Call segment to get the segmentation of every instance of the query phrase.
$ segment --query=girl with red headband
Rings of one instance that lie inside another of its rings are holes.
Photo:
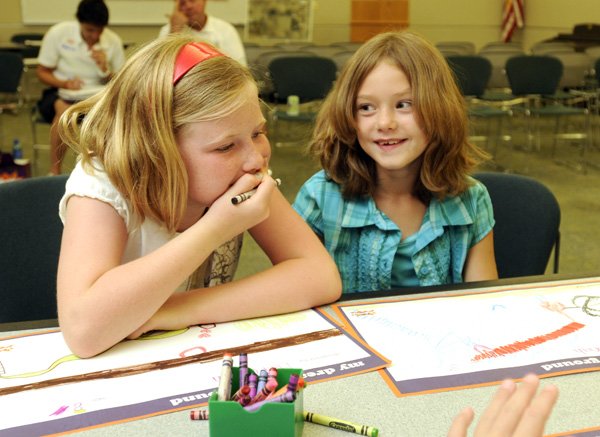
[[[78,152],[80,158],[68,181],[59,209],[64,226],[57,281],[59,320],[64,337],[73,352],[82,357],[94,356],[126,338],[136,338],[150,330],[171,330],[197,324],[227,321],[295,311],[332,302],[340,296],[341,282],[334,263],[312,231],[292,209],[267,171],[271,152],[255,83],[248,69],[204,43],[195,42],[189,37],[177,35],[154,41],[133,55],[107,87],[97,96],[72,106],[61,120],[60,133],[66,144]],[[273,262],[273,268],[233,282],[244,231],[248,231]],[[251,190],[251,197],[234,205],[230,199]]]

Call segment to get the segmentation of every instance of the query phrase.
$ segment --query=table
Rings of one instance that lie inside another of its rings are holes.
[[[382,436],[401,436],[406,437],[445,436],[453,417],[465,406],[472,406],[479,416],[498,386],[483,387],[396,398],[376,371],[364,374],[311,385],[304,392],[304,408],[309,411],[376,427]],[[557,385],[560,391],[558,403],[546,427],[547,435],[600,426],[600,374],[596,372],[583,373],[542,379],[542,385],[550,383]],[[208,435],[208,422],[189,420],[189,411],[187,410],[84,431],[85,436],[117,436]],[[445,286],[428,287],[384,293],[380,292],[362,293],[359,298],[370,298],[386,296],[393,298],[400,294],[410,294],[416,297],[425,297],[435,293],[440,296],[459,291],[470,292],[491,291],[514,284],[568,283],[573,277],[556,274],[554,281],[548,281],[549,277],[545,276]],[[13,331],[5,334],[14,334],[28,328],[41,328],[54,324],[49,321],[0,324],[0,331]],[[306,422],[304,429],[304,436],[336,436],[353,435]],[[357,296],[344,296],[343,300],[351,300]],[[589,282],[598,281],[599,277],[592,277]]]

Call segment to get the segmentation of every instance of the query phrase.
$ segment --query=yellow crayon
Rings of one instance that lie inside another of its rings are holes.
[[[304,421],[330,427],[336,429],[354,433],[365,436],[372,437],[378,437],[378,429],[370,426],[355,424],[341,419],[337,419],[314,413],[303,411]]]

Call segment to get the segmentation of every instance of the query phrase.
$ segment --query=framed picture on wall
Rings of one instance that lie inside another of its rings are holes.
[[[312,8],[312,0],[289,0],[285,1],[275,0],[248,0],[248,17],[246,29],[246,40],[259,39],[293,41],[312,41],[312,36],[313,15]]]

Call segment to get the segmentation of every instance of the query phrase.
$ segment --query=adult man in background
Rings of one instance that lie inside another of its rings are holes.
[[[213,45],[225,54],[243,64],[247,65],[243,44],[238,32],[233,25],[219,18],[206,14],[205,10],[206,4],[206,0],[175,0],[174,8],[169,18],[169,23],[163,26],[160,31],[159,37],[165,36],[170,33],[181,32],[189,32],[198,38]]]
[[[77,97],[64,97],[64,90],[81,90],[81,98],[87,97],[85,90],[96,90],[108,81],[112,76],[125,63],[125,56],[121,39],[117,34],[106,28],[109,18],[109,11],[103,0],[80,0],[76,14],[77,21],[61,22],[51,27],[44,36],[38,59],[38,66],[36,71],[38,78],[51,88],[44,91],[42,98],[38,103],[39,110],[46,121],[52,123],[50,134],[50,147],[51,174],[60,174],[61,164],[65,149],[56,131],[57,122],[66,109],[77,100]]]

